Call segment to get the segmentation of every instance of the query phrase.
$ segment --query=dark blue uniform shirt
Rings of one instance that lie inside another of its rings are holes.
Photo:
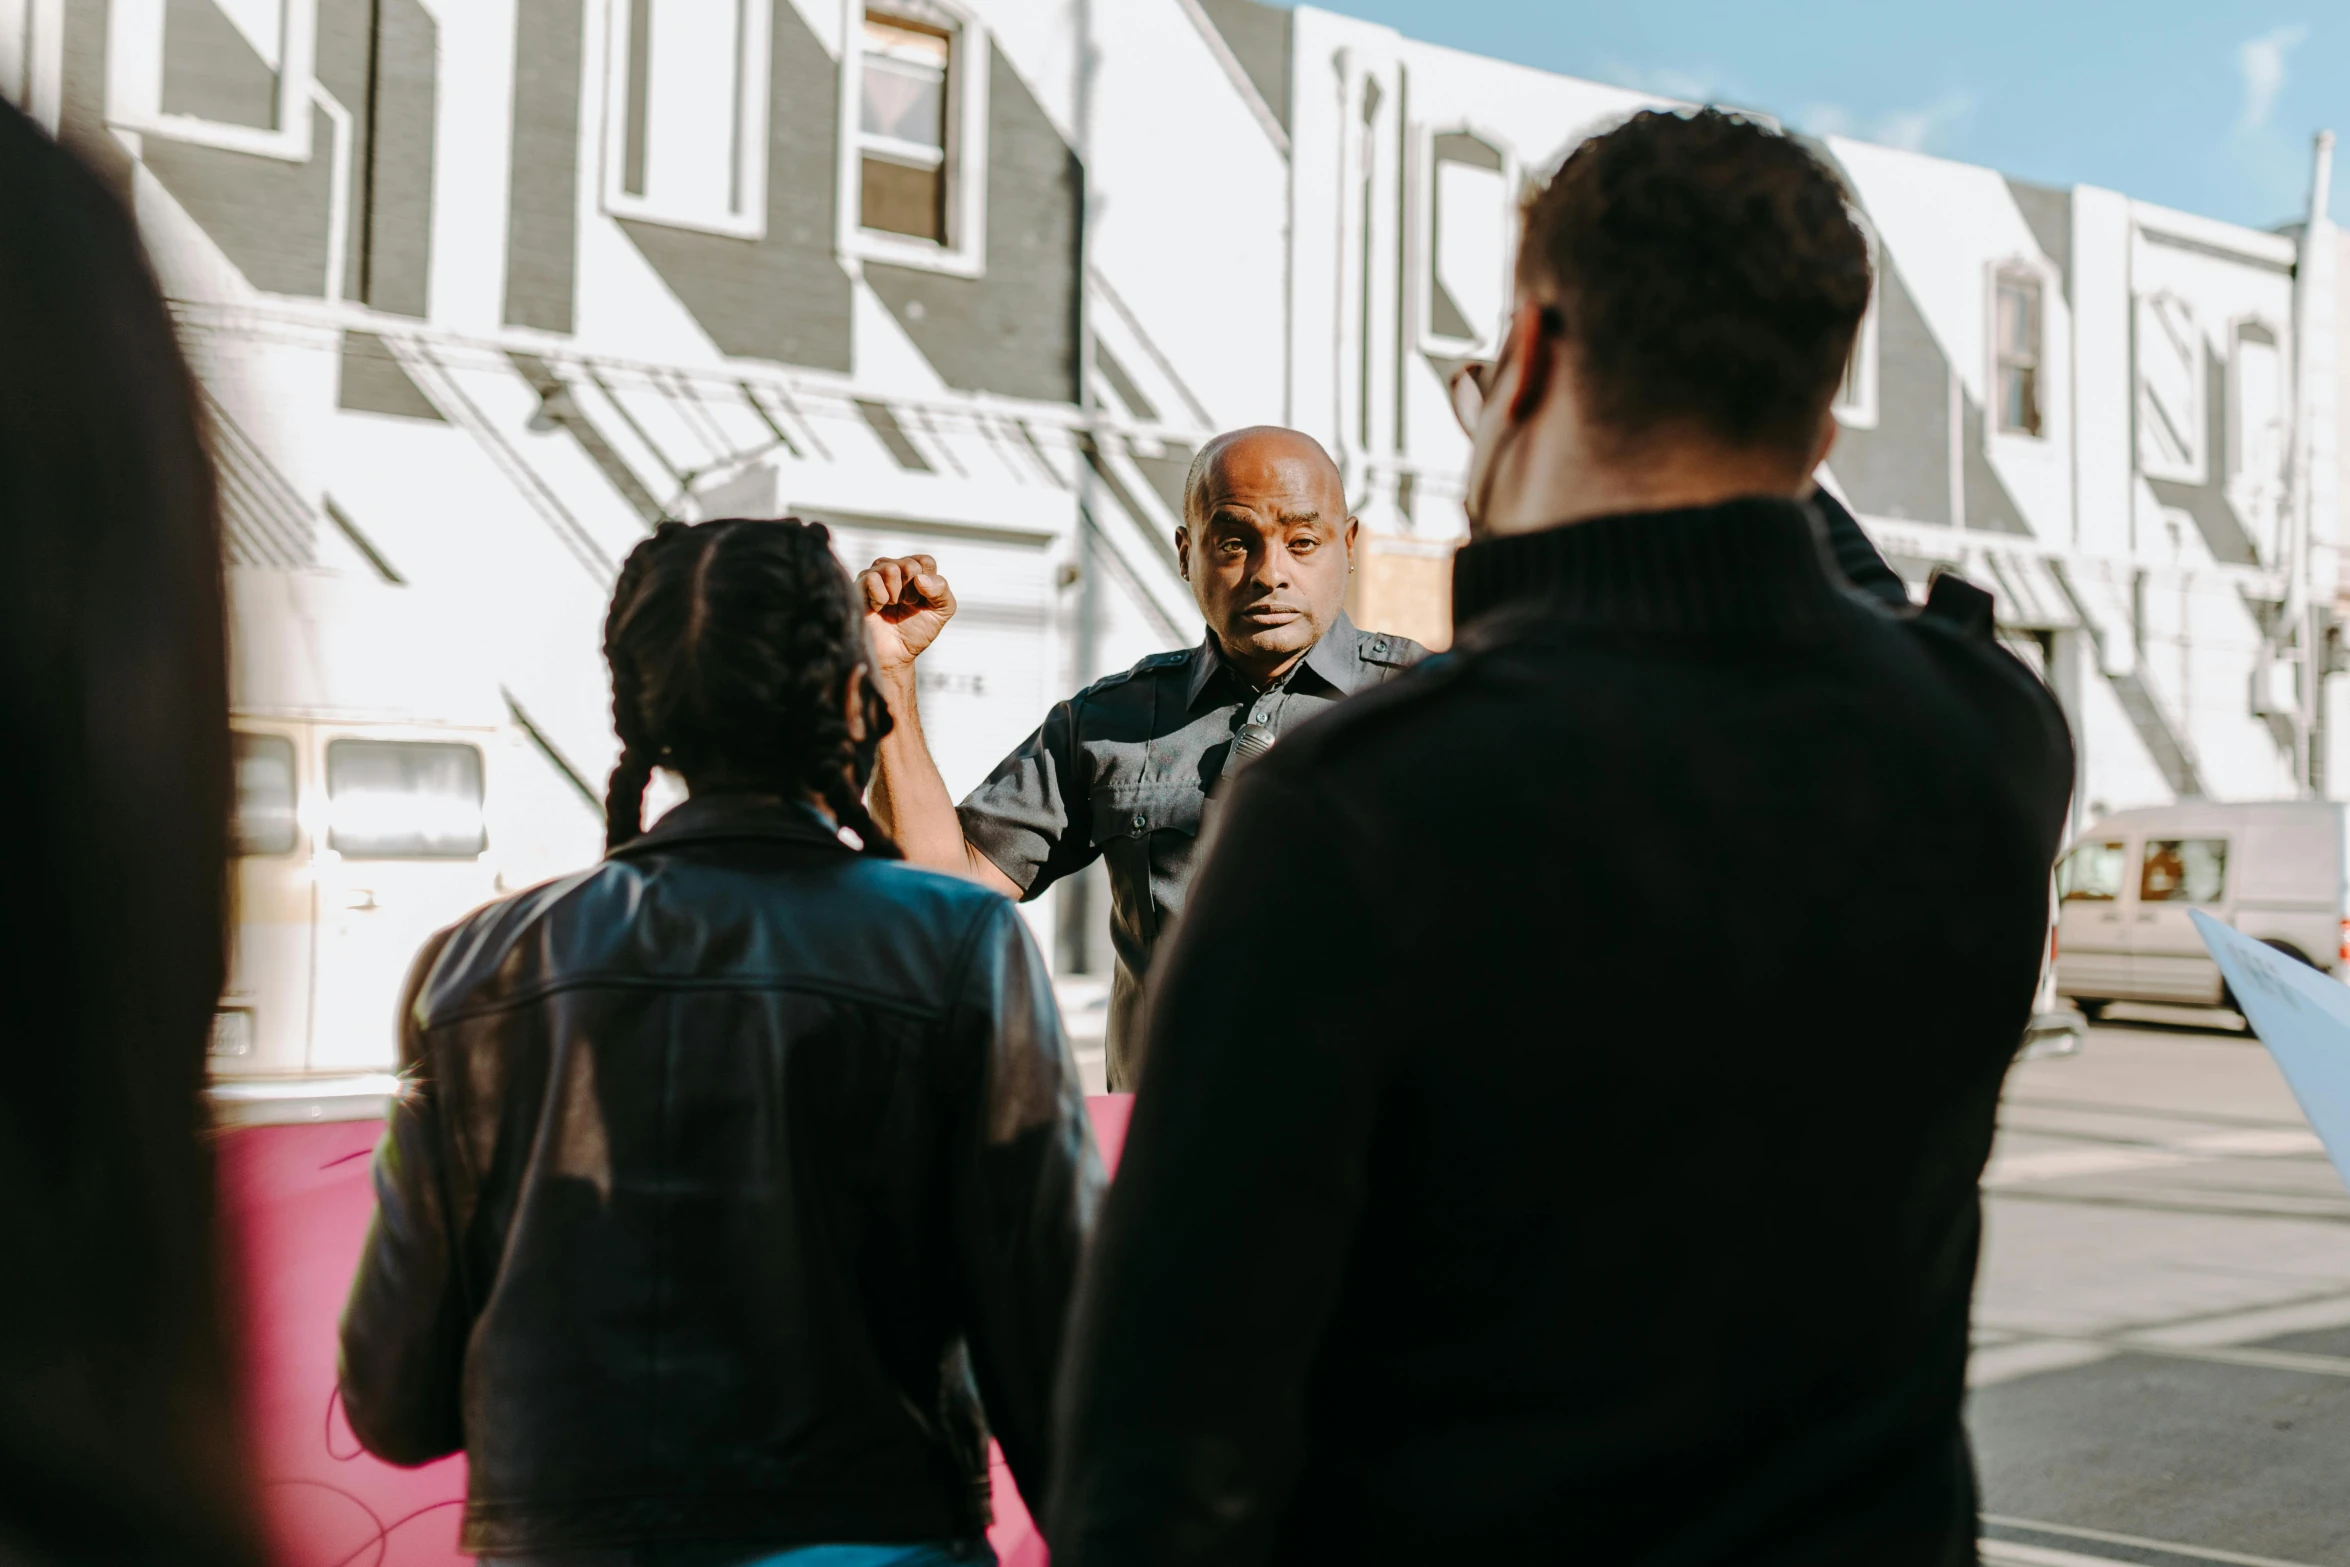
[[[1193,649],[1152,655],[1056,704],[1040,728],[1003,760],[959,808],[964,836],[1030,897],[1102,855],[1111,887],[1115,969],[1108,1043],[1110,1085],[1128,1089],[1139,1035],[1142,985],[1154,952],[1181,912],[1216,783],[1226,772],[1236,733],[1252,722],[1278,736],[1355,692],[1376,684],[1425,656],[1421,645],[1397,635],[1361,632],[1343,613],[1300,663],[1268,689],[1253,688],[1227,665],[1212,636]]]

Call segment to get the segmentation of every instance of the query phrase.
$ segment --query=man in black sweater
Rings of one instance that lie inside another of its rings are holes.
[[[1462,378],[1474,539],[1457,557],[1455,650],[1303,727],[1242,780],[1158,983],[1148,1067],[1071,1334],[1051,1529],[1056,1567],[1284,1561],[1902,1566],[1974,1562],[1975,1490],[1960,1414],[1983,1167],[2002,1077],[2030,1013],[2073,758],[2055,701],[1993,638],[1988,596],[1948,578],[1916,612],[1854,590],[1830,562],[1809,492],[1835,429],[1828,409],[1869,290],[1867,253],[1835,178],[1800,145],[1748,120],[1644,113],[1578,150],[1527,211],[1516,310],[1498,363]]]

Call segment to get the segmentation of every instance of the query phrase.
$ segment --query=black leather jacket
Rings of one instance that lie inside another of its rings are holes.
[[[985,1526],[989,1427],[1033,1508],[1049,1468],[1047,1414],[1068,1301],[1103,1181],[1043,961],[1012,903],[964,881],[851,853],[806,806],[740,794],[691,801],[593,869],[486,906],[427,945],[411,975],[401,1017],[408,1086],[376,1158],[379,1207],[342,1324],[341,1390],[349,1423],[371,1453],[408,1466],[463,1448],[471,1466],[462,1548],[499,1555],[701,1539],[760,1545],[972,1538]]]

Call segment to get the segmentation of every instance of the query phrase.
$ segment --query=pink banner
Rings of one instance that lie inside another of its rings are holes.
[[[332,1123],[239,1128],[223,1134],[219,1154],[226,1223],[243,1293],[250,1405],[264,1508],[276,1567],[450,1567],[468,1561],[456,1546],[466,1479],[461,1455],[409,1471],[383,1464],[362,1452],[341,1413],[336,1388],[337,1322],[373,1209],[370,1167],[380,1122]],[[1046,1553],[999,1458],[993,1471],[997,1521],[990,1536],[1006,1567],[1045,1567]],[[1104,1161],[1114,1169],[1132,1101],[1123,1095],[1094,1097],[1089,1104]]]

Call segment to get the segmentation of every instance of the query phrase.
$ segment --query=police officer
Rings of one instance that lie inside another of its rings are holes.
[[[1338,470],[1317,441],[1287,428],[1253,427],[1217,436],[1200,451],[1188,474],[1175,552],[1208,628],[1197,648],[1152,655],[1062,701],[959,807],[953,805],[920,729],[914,664],[956,612],[953,592],[930,555],[878,560],[861,577],[877,677],[897,722],[881,746],[870,808],[914,863],[966,874],[1015,898],[1030,898],[1103,855],[1108,863],[1116,966],[1108,1041],[1109,1086],[1131,1090],[1139,1068],[1142,977],[1183,907],[1210,794],[1221,779],[1309,716],[1419,660],[1425,649],[1404,637],[1359,632],[1341,608],[1358,541]]]

